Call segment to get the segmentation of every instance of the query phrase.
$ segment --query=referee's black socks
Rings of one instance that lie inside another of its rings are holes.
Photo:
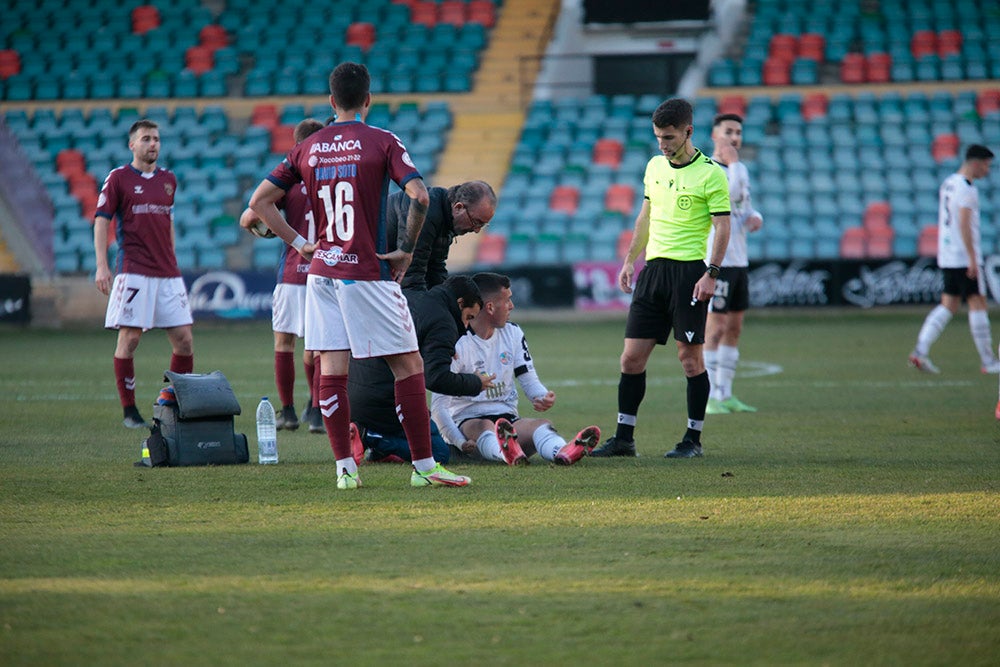
[[[684,439],[700,444],[701,429],[705,416],[707,402],[709,398],[711,386],[708,372],[706,371],[699,375],[687,378],[687,403],[689,424]]]

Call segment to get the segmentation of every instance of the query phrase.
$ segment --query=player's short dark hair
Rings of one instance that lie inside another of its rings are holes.
[[[744,121],[741,115],[734,113],[720,113],[715,116],[713,120],[713,127],[715,127],[726,121],[731,121],[736,122],[742,125]]]
[[[308,118],[299,122],[296,126],[294,132],[294,142],[299,143],[315,132],[324,127],[323,123],[318,120],[312,118]]]
[[[450,204],[454,204],[459,202],[463,203],[466,207],[474,206],[484,199],[486,199],[495,207],[497,200],[495,192],[491,186],[484,181],[478,180],[461,183],[447,189],[447,198]]]
[[[130,139],[141,129],[158,129],[158,125],[155,121],[148,119],[141,119],[134,122],[130,127],[128,134]]]
[[[994,153],[985,146],[977,144],[972,144],[967,149],[965,155],[965,160],[974,159],[991,159],[994,157]]]
[[[653,124],[657,127],[662,128],[670,126],[677,128],[683,128],[692,124],[693,118],[693,109],[691,105],[687,100],[680,98],[671,98],[661,103],[657,108],[652,115]]]
[[[493,299],[505,288],[509,289],[511,284],[509,277],[501,274],[490,272],[482,272],[474,275],[472,279],[478,286],[484,302]]]
[[[346,110],[359,109],[364,105],[366,98],[370,91],[370,76],[367,67],[362,64],[351,62],[345,62],[338,65],[331,73],[329,79],[330,92],[338,108]]]
[[[481,308],[483,305],[483,299],[479,287],[471,277],[463,275],[451,276],[445,280],[444,284],[461,302],[461,307],[468,308],[478,304]]]

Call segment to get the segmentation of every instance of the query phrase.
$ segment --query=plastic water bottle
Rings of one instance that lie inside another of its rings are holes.
[[[258,464],[278,464],[278,455],[276,437],[276,419],[274,407],[265,395],[257,406],[256,419],[258,450]]]

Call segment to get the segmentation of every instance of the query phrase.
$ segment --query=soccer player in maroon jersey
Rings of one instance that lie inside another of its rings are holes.
[[[272,327],[274,334],[274,364],[276,384],[282,407],[278,413],[276,423],[278,430],[295,430],[300,426],[294,405],[295,359],[296,339],[304,337],[305,287],[310,261],[285,243],[282,247],[278,264],[277,281],[272,300]],[[310,242],[315,242],[316,236],[315,221],[304,185],[290,187],[276,206],[284,211],[285,219],[292,228]],[[313,352],[306,349],[303,354],[303,363],[307,381],[310,387],[310,399],[303,416],[304,421],[309,420],[310,432],[325,432],[317,409],[313,413],[313,399],[318,396],[319,375]],[[323,122],[310,118],[299,122],[294,131],[295,143],[300,142],[323,127]],[[239,224],[243,228],[249,230],[260,220],[249,207],[242,213]]]
[[[114,370],[126,428],[143,428],[148,426],[135,405],[135,386],[134,355],[143,332],[153,328],[164,328],[172,348],[169,370],[180,373],[190,373],[193,369],[192,317],[186,289],[177,264],[174,246],[173,206],[177,185],[175,174],[157,166],[160,144],[158,124],[145,118],[134,123],[129,131],[129,147],[133,154],[132,162],[110,172],[102,187],[97,205],[94,228],[96,263],[95,285],[102,293],[110,296],[104,326],[119,331],[114,356]],[[113,220],[116,225],[116,235],[119,243],[114,278],[107,262],[108,226]]]
[[[413,486],[466,486],[471,479],[450,472],[433,459],[424,375],[411,315],[399,284],[410,264],[415,243],[426,214],[429,198],[425,184],[400,139],[390,132],[364,123],[371,104],[370,77],[365,66],[347,61],[338,65],[330,75],[331,104],[334,112],[334,122],[300,142],[258,187],[250,199],[250,207],[280,238],[304,255],[312,257],[307,281],[305,330],[306,348],[321,353],[321,375],[319,405],[336,460],[339,489],[356,489],[362,485],[352,453],[347,378],[350,358],[384,357],[394,374],[397,410],[411,449],[414,469],[410,479]],[[300,181],[306,186],[319,233],[317,244],[311,244],[288,225],[274,203]],[[408,210],[407,235],[393,252],[386,252],[386,199],[390,178],[413,200]]]

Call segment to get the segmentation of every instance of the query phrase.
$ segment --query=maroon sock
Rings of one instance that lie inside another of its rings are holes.
[[[315,400],[314,382],[313,381],[316,363],[303,361],[303,366],[305,374],[304,376],[309,386],[309,391],[310,407]]]
[[[408,441],[413,461],[433,457],[430,436],[430,418],[427,403],[424,373],[418,373],[395,382],[395,398],[397,405],[397,413]]]
[[[315,360],[313,365],[312,384],[312,395],[313,407],[318,408],[320,391],[321,377],[321,366],[318,357],[314,357]]]
[[[135,383],[134,362],[133,358],[123,359],[114,356],[114,370],[116,382],[121,404],[124,407],[135,406]]]
[[[189,374],[193,372],[193,355],[180,355],[175,353],[171,355],[170,365],[170,369],[172,372],[184,374]]]
[[[293,352],[274,351],[274,367],[276,384],[280,401],[282,407],[293,405],[294,400],[295,361]]]
[[[338,376],[321,375],[319,394],[319,405],[330,444],[334,454],[337,460],[352,458],[350,435],[350,407],[347,394],[347,375]]]

